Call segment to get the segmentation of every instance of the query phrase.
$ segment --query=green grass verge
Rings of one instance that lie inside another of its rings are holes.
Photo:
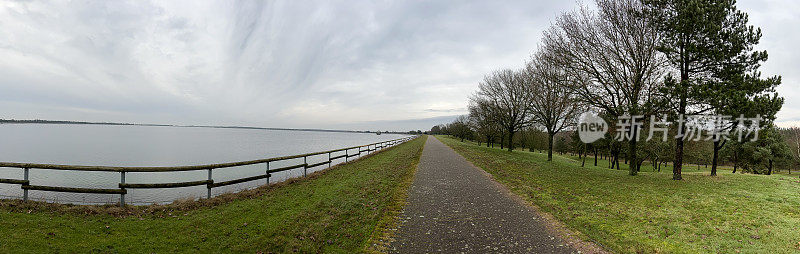
[[[682,174],[690,173],[688,174],[703,172],[710,174],[711,166],[708,165],[684,164],[682,168]],[[644,161],[641,166],[640,171],[649,172],[656,172],[658,171],[650,161]],[[598,158],[598,167],[603,168],[608,168],[610,165],[610,161],[605,159]],[[661,170],[662,173],[671,173],[673,169],[672,164],[662,165]],[[569,154],[565,154],[561,156],[577,161],[580,165],[582,158]],[[720,165],[717,168],[718,173],[725,171],[732,171],[733,167]],[[620,158],[620,170],[629,171],[629,164],[626,164],[622,158]],[[586,160],[586,165],[594,166],[594,158],[590,153]],[[742,173],[741,169],[737,172]]]
[[[512,152],[479,146],[440,136],[439,139],[477,166],[482,168],[515,193],[535,204],[592,240],[615,252],[628,253],[738,253],[800,253],[800,182],[799,178],[782,175],[769,175],[731,174],[729,170],[720,171],[718,177],[711,177],[703,170],[685,174],[683,181],[671,181],[671,171],[653,172],[642,172],[637,176],[628,176],[626,170],[608,170],[604,164],[594,167],[587,159],[587,167],[583,168],[575,159],[554,155],[554,161],[547,163],[545,154],[516,151]]]
[[[356,161],[313,174],[308,178],[268,188],[262,194],[231,201],[216,206],[172,212],[161,212],[118,217],[107,214],[85,215],[70,212],[46,211],[27,212],[7,206],[0,209],[0,253],[84,253],[89,252],[112,253],[120,252],[129,253],[262,252],[363,252],[370,245],[370,238],[392,219],[387,219],[401,209],[397,198],[406,192],[407,184],[413,176],[425,142],[423,137]]]

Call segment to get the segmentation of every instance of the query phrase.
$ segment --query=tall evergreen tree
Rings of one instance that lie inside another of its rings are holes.
[[[673,112],[678,115],[713,113],[736,115],[760,111],[768,119],[773,118],[783,100],[774,93],[774,89],[780,82],[780,77],[761,78],[758,69],[767,58],[767,51],[755,51],[754,46],[758,44],[761,36],[761,30],[748,24],[748,15],[737,9],[735,0],[643,0],[650,7],[648,13],[663,35],[660,49],[668,58],[675,72],[666,78],[663,91]],[[684,139],[676,139],[673,179],[680,180],[684,151]],[[714,159],[725,141],[716,141]],[[726,123],[725,128],[733,129],[735,124],[733,121]]]

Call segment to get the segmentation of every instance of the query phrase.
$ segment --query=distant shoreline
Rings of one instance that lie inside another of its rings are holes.
[[[203,125],[184,125],[162,124],[123,123],[109,122],[96,122],[74,121],[52,120],[26,120],[4,119],[0,119],[0,124],[62,124],[85,125],[105,125],[128,126],[144,126],[167,127],[199,128],[211,128],[234,129],[272,130],[295,131],[335,132],[352,133],[373,133],[402,134],[409,134],[405,132],[395,132],[373,131],[338,130],[322,129],[290,128],[277,128],[263,127],[241,126],[225,126]]]

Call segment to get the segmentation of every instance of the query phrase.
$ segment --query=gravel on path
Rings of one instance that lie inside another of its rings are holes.
[[[427,141],[420,160],[414,181],[409,191],[408,203],[400,216],[400,224],[389,250],[394,253],[572,253],[578,252],[563,242],[559,237],[548,232],[543,220],[535,211],[514,199],[480,169],[471,164],[436,138],[430,137]]]

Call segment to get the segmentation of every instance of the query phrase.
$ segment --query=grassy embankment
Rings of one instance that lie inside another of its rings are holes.
[[[371,156],[299,179],[254,190],[248,195],[239,195],[237,199],[221,197],[212,199],[218,205],[170,206],[154,208],[129,208],[121,213],[101,211],[108,208],[89,208],[58,205],[35,205],[6,201],[0,208],[0,253],[60,253],[108,252],[161,253],[184,252],[362,252],[373,246],[395,222],[393,218],[401,208],[421,154],[425,141],[423,137]],[[86,215],[86,211],[96,211],[100,214]],[[26,211],[26,206],[33,207],[33,211]]]
[[[705,170],[686,172],[683,181],[671,181],[671,170],[656,172],[642,172],[637,176],[628,176],[626,170],[608,170],[604,164],[594,167],[593,161],[584,168],[574,159],[556,155],[553,162],[546,162],[546,154],[517,151],[512,153],[494,148],[480,147],[473,143],[463,143],[450,137],[437,137],[477,166],[482,168],[515,193],[535,204],[587,237],[615,252],[718,253],[800,253],[800,182],[799,178],[782,175],[769,175],[731,174],[729,170],[720,171],[717,177],[710,177]]]

